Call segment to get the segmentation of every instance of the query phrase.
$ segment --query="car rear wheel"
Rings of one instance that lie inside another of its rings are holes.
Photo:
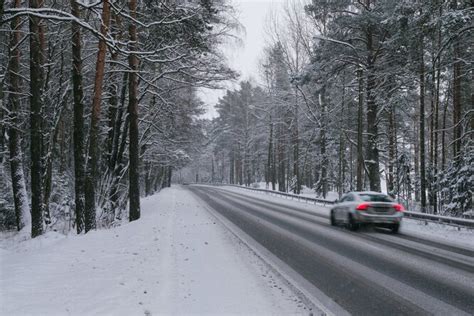
[[[332,211],[331,210],[330,217],[330,222],[331,226],[337,226],[337,224],[334,216],[334,212]]]
[[[353,231],[357,231],[359,228],[359,224],[355,222],[355,220],[353,218],[352,214],[349,214],[348,222],[348,226],[349,230]]]
[[[397,234],[399,230],[400,224],[395,224],[391,225],[390,229],[391,233],[396,234]]]

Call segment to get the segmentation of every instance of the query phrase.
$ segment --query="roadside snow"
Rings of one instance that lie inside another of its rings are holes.
[[[300,196],[315,198],[323,198],[319,196],[318,197],[314,189],[308,187],[303,185],[301,188]],[[256,182],[251,184],[251,187],[254,188],[262,189],[271,190],[271,185],[267,186],[266,182]],[[325,199],[329,201],[333,201],[338,199],[340,197],[339,196],[338,192],[330,191],[329,191]],[[278,189],[279,185],[277,182],[275,185],[275,192],[279,192]]]
[[[403,218],[400,232],[403,234],[417,237],[451,245],[457,245],[474,250],[474,230],[467,228],[461,228],[439,223],[421,221],[405,218]],[[251,191],[243,188],[228,186],[221,186],[218,188],[239,193],[269,201],[277,202],[283,205],[298,207],[324,216],[329,217],[329,213],[330,207],[324,206],[320,204],[313,204],[286,197],[254,191]]]
[[[52,232],[30,240],[27,231],[12,235],[4,235],[0,243],[0,315],[133,315],[174,314],[300,314],[307,313],[298,298],[252,253],[237,242],[232,234],[228,232],[209,214],[200,205],[189,192],[179,187],[172,187],[142,201],[142,218],[138,221],[108,230],[101,230],[78,236],[74,235],[65,236]]]
[[[462,228],[454,226],[426,221],[421,221],[405,218],[400,229],[403,234],[409,235],[445,244],[462,246],[469,249],[474,250],[474,229]]]

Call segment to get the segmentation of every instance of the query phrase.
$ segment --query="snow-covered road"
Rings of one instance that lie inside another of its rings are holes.
[[[79,236],[73,235],[65,236],[52,232],[32,240],[27,237],[27,232],[0,240],[0,315],[144,315],[167,314],[242,314],[246,315],[281,314],[308,314],[308,309],[286,283],[208,213],[190,192],[179,187],[172,187],[142,201],[142,219],[108,230],[100,230]]]
[[[190,186],[189,189],[215,210],[255,241],[267,249],[276,257],[332,300],[331,304],[337,304],[339,308],[353,314],[369,315],[396,314],[421,315],[428,314],[455,315],[471,314],[474,309],[474,255],[472,231],[455,231],[448,227],[432,227],[427,229],[410,221],[403,223],[400,235],[392,235],[378,231],[368,230],[355,233],[329,225],[327,207],[310,205],[271,196],[261,195],[235,188],[200,186]],[[457,243],[456,236],[461,240]]]

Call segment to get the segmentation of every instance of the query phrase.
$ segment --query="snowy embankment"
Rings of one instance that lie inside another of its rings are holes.
[[[286,314],[305,313],[304,306],[288,287],[276,276],[249,250],[245,247],[204,209],[190,192],[179,187],[172,187],[142,201],[142,218],[138,221],[108,230],[93,231],[85,235],[73,235],[65,236],[52,232],[32,240],[20,234],[2,236],[0,244],[0,315],[88,315],[93,314],[124,315],[181,314]]]
[[[474,230],[469,228],[461,228],[445,224],[423,221],[404,218],[401,226],[400,233],[402,234],[430,240],[448,244],[463,246],[474,250]],[[242,188],[231,186],[221,186],[220,189],[223,189],[274,202],[291,207],[301,208],[329,217],[329,213],[330,207],[317,204],[313,204],[302,201],[295,200],[282,196],[266,194],[265,192],[252,191]]]
[[[301,191],[299,195],[301,196],[313,198],[321,198],[322,200],[322,197],[317,196],[314,189],[309,188],[305,186],[302,186]],[[271,190],[272,190],[271,185],[269,186],[264,182],[256,182],[251,185],[252,188]],[[334,201],[338,199],[339,197],[338,193],[333,191],[329,191],[325,199],[329,201]],[[279,186],[277,182],[275,185],[275,191],[279,193],[278,188]],[[290,192],[288,193],[291,193],[291,189]]]

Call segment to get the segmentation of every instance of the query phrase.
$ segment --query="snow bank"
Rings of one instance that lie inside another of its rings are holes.
[[[183,189],[173,187],[151,197],[142,200],[142,219],[110,230],[101,230],[78,236],[50,233],[32,240],[27,237],[24,232],[3,239],[0,243],[0,315],[90,315],[217,314],[308,314],[293,293],[248,250],[239,246],[234,237],[229,233],[204,210],[190,193]]]
[[[31,227],[26,227],[19,232],[11,233],[13,232],[2,233],[0,236],[0,249],[6,251],[14,251],[18,253],[23,252],[29,252],[33,250],[38,250],[52,246],[57,243],[67,238],[65,235],[52,231],[45,233],[45,234],[31,240]]]
[[[322,199],[322,197],[317,195],[314,189],[308,187],[303,185],[302,187],[301,185],[301,190],[300,195],[302,196],[314,198],[318,198]],[[270,183],[268,187],[266,183],[267,182],[255,182],[257,183],[252,183],[250,187],[253,188],[272,190],[272,187]],[[338,199],[340,197],[339,196],[338,192],[333,191],[329,191],[325,199],[329,201],[333,201]],[[275,191],[279,192],[278,189],[279,185],[277,182],[275,185]],[[293,193],[291,191],[287,193]]]
[[[441,243],[457,245],[474,250],[474,230],[467,228],[461,228],[454,226],[444,224],[425,221],[421,221],[405,218],[401,227],[401,233]]]

